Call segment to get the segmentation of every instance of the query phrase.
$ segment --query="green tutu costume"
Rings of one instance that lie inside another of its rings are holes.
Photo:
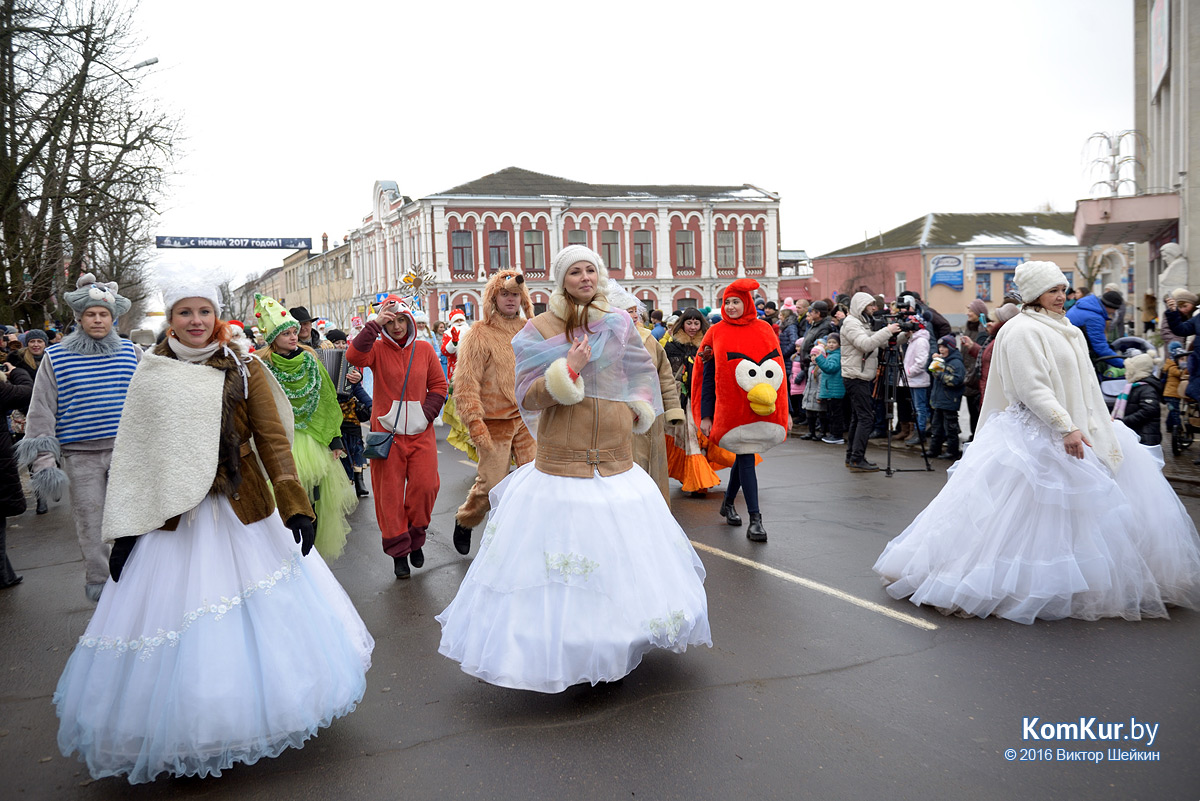
[[[340,435],[343,415],[332,380],[319,360],[311,353],[302,349],[299,356],[288,358],[271,350],[265,363],[282,387],[293,408],[295,423],[293,455],[300,483],[307,488],[317,517],[315,546],[324,559],[333,560],[342,554],[350,528],[347,517],[356,508],[358,499],[342,465],[329,449],[329,444]],[[281,332],[299,324],[272,298],[256,294],[256,316],[268,345]]]
[[[447,443],[467,454],[471,461],[478,463],[479,459],[478,453],[470,438],[468,430],[456,414],[453,395],[453,390],[452,386],[447,398],[441,416],[443,421],[450,427],[447,437]]]

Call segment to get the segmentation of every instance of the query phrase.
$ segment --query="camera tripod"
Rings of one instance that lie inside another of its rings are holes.
[[[877,373],[876,392],[880,391],[881,383],[885,407],[886,443],[887,456],[885,474],[888,478],[899,472],[933,472],[926,444],[925,434],[919,423],[914,423],[925,465],[924,470],[920,468],[892,468],[892,440],[896,401],[897,379],[908,390],[911,404],[911,387],[904,367],[897,338],[894,334],[881,349],[880,362]]]

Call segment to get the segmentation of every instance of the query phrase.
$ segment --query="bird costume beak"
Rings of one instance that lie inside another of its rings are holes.
[[[773,414],[775,410],[777,397],[777,390],[766,382],[755,385],[748,393],[748,400],[752,411],[760,416],[768,416]]]

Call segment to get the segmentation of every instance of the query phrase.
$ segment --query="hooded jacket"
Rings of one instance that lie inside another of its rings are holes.
[[[1092,355],[1105,360],[1101,368],[1110,365],[1123,368],[1124,362],[1111,347],[1106,336],[1106,329],[1109,316],[1099,297],[1094,294],[1089,294],[1077,302],[1066,314],[1067,319],[1073,324],[1083,330],[1086,336],[1089,350]]]
[[[859,292],[852,297],[849,312],[841,324],[842,376],[847,379],[874,380],[878,365],[878,348],[885,344],[892,334],[885,328],[872,332],[869,319],[865,315],[865,308],[876,301],[869,293]]]
[[[930,397],[930,408],[956,412],[960,408],[963,395],[963,387],[965,379],[965,365],[960,351],[955,347],[950,347],[948,355],[944,358],[942,372],[932,374]]]
[[[1141,444],[1149,446],[1162,444],[1160,393],[1161,387],[1161,380],[1151,375],[1140,379],[1132,385],[1126,404],[1126,410],[1122,419],[1124,423],[1138,435]]]

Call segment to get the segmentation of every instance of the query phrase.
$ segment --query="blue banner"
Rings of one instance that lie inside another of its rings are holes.
[[[974,266],[976,270],[1014,270],[1024,260],[1020,258],[998,257],[976,257],[974,261]]]
[[[247,238],[211,237],[156,236],[156,247],[161,249],[165,248],[230,249],[265,249],[312,250],[312,238]]]

